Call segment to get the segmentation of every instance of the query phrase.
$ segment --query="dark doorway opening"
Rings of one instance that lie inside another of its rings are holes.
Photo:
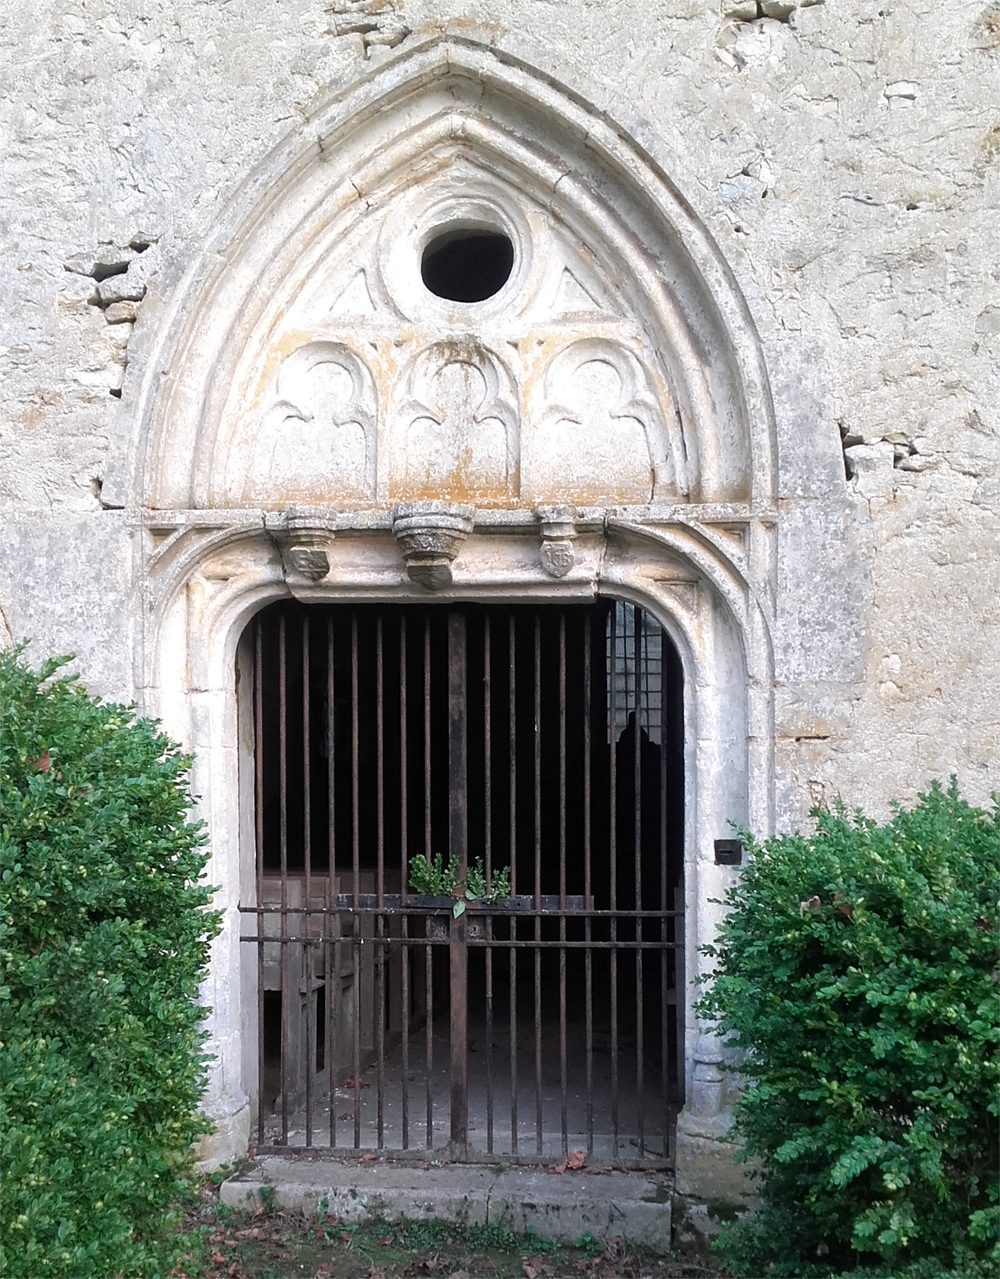
[[[555,1155],[575,1140],[596,1156],[668,1159],[670,1119],[682,1100],[683,980],[683,730],[681,666],[675,648],[653,617],[631,603],[608,601],[582,606],[306,606],[285,602],[264,610],[253,623],[259,895],[257,946],[265,1032],[264,1077],[274,1081],[274,994],[278,996],[280,1095],[264,1089],[258,1145],[349,1144],[378,1147],[439,1146],[448,1139],[448,1072],[454,1073],[456,925],[450,902],[417,905],[406,873],[410,857],[454,852],[456,802],[464,807],[465,857],[487,875],[510,874],[510,898],[470,904],[463,925],[465,1103],[469,1146],[519,1157]],[[455,757],[457,706],[462,718],[460,772]],[[460,618],[461,651],[454,645],[455,619]],[[281,991],[293,993],[281,1018]]]

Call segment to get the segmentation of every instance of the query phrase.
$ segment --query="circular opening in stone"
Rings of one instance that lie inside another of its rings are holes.
[[[510,278],[514,260],[514,247],[509,237],[500,232],[480,228],[447,230],[431,239],[424,251],[421,262],[421,273],[424,284],[431,293],[446,300],[467,303],[480,302],[496,294]]]

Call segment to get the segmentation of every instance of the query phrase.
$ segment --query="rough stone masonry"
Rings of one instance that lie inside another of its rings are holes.
[[[369,589],[384,596],[429,589],[410,577],[392,537],[399,502],[421,502],[436,568],[426,579],[471,597],[486,586],[516,600],[524,590],[631,591],[689,636],[692,707],[688,793],[712,828],[691,839],[691,957],[717,918],[709,905],[725,875],[707,864],[729,817],[787,830],[806,821],[809,807],[839,797],[878,815],[954,772],[964,795],[982,803],[1000,785],[1000,2],[889,0],[10,0],[0,32],[0,643],[27,641],[30,657],[75,652],[76,666],[92,692],[137,703],[198,751],[196,783],[230,929],[218,941],[208,997],[217,1054],[208,1101],[219,1159],[245,1149],[250,1086],[234,910],[248,857],[237,782],[239,747],[233,657],[240,628],[256,605],[287,593],[315,601]],[[412,229],[446,204],[457,226],[496,215],[514,244],[521,301],[488,313],[456,356],[447,309],[423,316],[416,277],[406,275]],[[715,1070],[718,1050],[687,1023],[690,1187],[707,1193],[727,1179],[716,1157],[726,1104]],[[289,435],[339,397],[320,453],[307,442],[297,471]],[[591,374],[613,407],[593,420],[564,406]],[[459,480],[445,448],[427,462],[455,410],[460,448],[470,448],[474,466]],[[555,446],[576,421],[584,445],[564,455]],[[486,424],[472,442],[459,438],[469,417]],[[440,528],[459,529],[444,553],[434,549]]]

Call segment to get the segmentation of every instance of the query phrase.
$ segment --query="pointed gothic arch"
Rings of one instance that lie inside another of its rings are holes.
[[[276,386],[282,362],[308,342],[346,342],[374,376],[381,439],[399,365],[439,338],[487,332],[516,353],[524,432],[531,433],[538,397],[529,395],[560,347],[582,339],[625,344],[642,363],[663,412],[656,429],[674,459],[671,480],[654,484],[651,501],[768,503],[775,493],[774,436],[758,343],[739,292],[715,244],[659,166],[606,118],[520,64],[471,42],[450,38],[415,48],[334,98],[267,158],[235,198],[200,259],[175,292],[154,341],[136,353],[121,418],[131,426],[112,452],[105,485],[106,499],[125,506],[165,509],[260,505],[255,489],[236,478],[262,420],[282,397]],[[420,250],[442,225],[489,224],[511,237],[516,255],[512,277],[496,297],[474,309],[433,298],[419,280]],[[359,505],[356,485],[339,494],[333,478],[328,503],[346,509]],[[535,358],[525,345],[542,327],[547,345]],[[295,504],[276,482],[274,507]],[[401,349],[388,349],[403,328],[411,330]]]
[[[429,586],[445,599],[562,602],[611,595],[648,609],[676,645],[685,676],[685,901],[692,932],[686,954],[688,1007],[725,880],[713,861],[713,842],[734,818],[767,832],[772,811],[772,619],[776,457],[769,391],[757,337],[739,290],[713,240],[652,154],[599,110],[516,60],[454,36],[414,45],[334,97],[271,154],[241,188],[198,258],[137,334],[103,498],[125,507],[138,532],[134,583],[145,604],[136,642],[136,680],[147,705],[196,755],[194,786],[212,833],[212,866],[227,924],[215,945],[211,991],[214,1062],[207,1105],[219,1128],[214,1149],[221,1159],[244,1153],[255,1079],[252,979],[240,964],[238,900],[254,892],[245,850],[253,845],[252,786],[246,779],[246,683],[233,685],[241,635],[254,611],[289,594],[305,602],[426,599]],[[420,278],[423,249],[444,231],[484,228],[510,240],[511,275],[495,294],[471,306],[433,295]],[[689,1098],[710,1098],[691,1120],[694,1143],[723,1135],[715,1047],[688,1015],[685,1054]],[[427,458],[439,432],[450,448]]]

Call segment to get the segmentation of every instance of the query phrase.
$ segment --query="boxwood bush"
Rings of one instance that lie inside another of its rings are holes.
[[[736,1110],[735,1133],[754,1168],[762,1210],[721,1235],[719,1247],[732,1272],[739,1276],[884,1275],[993,1274],[997,1273],[1000,1127],[998,1123],[998,912],[1000,900],[1000,807],[984,812],[961,800],[953,782],[947,791],[935,784],[909,811],[898,807],[889,823],[815,810],[816,832],[750,843],[750,860],[727,896],[729,911],[715,945],[705,949],[717,962],[716,974],[698,1006],[742,1053],[745,1090]]]
[[[0,652],[0,916],[2,927],[0,1114],[3,1190],[0,1200],[0,1272],[8,1279],[166,1276],[176,1249],[172,1212],[190,1165],[190,1144],[207,1126],[196,1110],[203,1085],[204,1054],[197,991],[218,919],[206,908],[211,893],[199,880],[205,861],[203,832],[187,818],[191,800],[184,780],[189,761],[153,724],[124,707],[94,700],[60,670],[66,659],[54,659],[33,671],[13,652]]]

